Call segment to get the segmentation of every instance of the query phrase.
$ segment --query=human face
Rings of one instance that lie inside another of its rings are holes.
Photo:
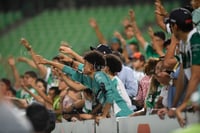
[[[134,35],[133,28],[131,27],[127,27],[129,28],[125,29],[125,33],[128,39],[132,38]]]
[[[82,73],[89,75],[94,71],[94,66],[92,64],[85,60],[84,67],[84,72]]]
[[[36,83],[37,88],[41,90],[46,93],[45,90],[46,92],[46,88],[45,88],[43,83],[39,81],[37,82]]]
[[[59,81],[58,88],[59,86],[59,90],[64,90],[68,87],[66,83],[64,82],[65,81],[60,79]]]
[[[118,51],[118,50],[120,47],[119,43],[112,43],[111,47],[112,51]]]
[[[196,9],[200,7],[200,0],[191,0],[191,2],[190,2],[193,9]]]
[[[139,70],[140,69],[144,66],[144,62],[139,59],[134,59],[132,65],[135,70]]]
[[[55,97],[55,91],[53,90],[49,90],[48,95],[49,98],[52,99]]]
[[[6,95],[6,93],[8,89],[7,85],[4,83],[4,82],[0,81],[0,93],[4,95]]]
[[[32,82],[33,82],[33,78],[31,77],[27,74],[25,74],[24,77],[24,82],[25,86],[28,86],[26,87],[31,86]]]
[[[161,37],[154,36],[154,41],[153,48],[156,44],[156,46],[163,47],[164,42],[165,41],[160,38]]]

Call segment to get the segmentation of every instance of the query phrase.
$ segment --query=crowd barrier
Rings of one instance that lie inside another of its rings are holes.
[[[149,116],[143,116],[118,118],[114,118],[104,119],[100,120],[99,125],[98,125],[92,120],[81,121],[73,122],[64,122],[56,124],[56,127],[52,133],[169,133],[178,128],[180,128],[179,123],[178,125],[177,119],[173,119],[169,118],[166,116],[164,120],[162,120],[156,115],[151,115]],[[197,123],[199,120],[199,115],[196,113],[187,113],[187,126],[193,123]]]

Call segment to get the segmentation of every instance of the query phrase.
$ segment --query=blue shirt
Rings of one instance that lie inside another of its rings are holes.
[[[136,96],[138,91],[138,83],[134,76],[133,71],[133,70],[129,67],[122,65],[122,69],[118,74],[118,76],[122,82],[123,82],[129,97],[132,98]]]

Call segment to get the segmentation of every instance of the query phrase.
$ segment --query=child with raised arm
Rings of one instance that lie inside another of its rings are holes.
[[[99,102],[103,105],[102,114],[101,116],[96,117],[97,122],[100,118],[105,118],[109,115],[109,111],[113,103],[113,91],[114,87],[111,80],[107,75],[107,74],[100,70],[105,66],[105,61],[104,57],[100,52],[94,51],[89,51],[84,57],[84,69],[83,73],[76,71],[72,68],[68,66],[58,63],[51,61],[46,60],[39,56],[37,56],[39,62],[38,63],[48,64],[53,66],[56,67],[61,70],[67,75],[71,77],[72,79],[77,81],[81,83],[92,90]],[[87,89],[85,88],[80,88],[80,90]]]

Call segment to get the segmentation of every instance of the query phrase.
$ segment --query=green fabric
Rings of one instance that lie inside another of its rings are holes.
[[[26,93],[21,97],[24,99],[26,99],[29,104],[32,103],[34,98],[28,93]],[[29,89],[33,94],[38,95],[37,91],[33,88],[29,88]]]
[[[198,123],[194,124],[193,124],[185,128],[178,129],[172,132],[173,133],[199,133],[200,131],[200,124]]]
[[[157,91],[152,94],[148,94],[148,95],[145,102],[146,102],[146,107],[148,108],[152,108],[150,109],[154,108],[155,105],[157,101],[157,99],[159,96],[161,92],[162,86],[160,85],[157,89]]]
[[[196,9],[192,12],[192,18],[193,22],[195,25],[195,26],[200,33],[200,8]]]
[[[157,51],[155,51],[150,43],[148,43],[145,49],[146,57],[147,59],[152,58],[158,58],[161,56],[155,52]],[[166,53],[166,50],[164,49],[163,48],[163,52]]]
[[[192,65],[199,65],[200,63],[200,34],[197,32],[193,34],[190,40],[191,45],[192,57]]]
[[[55,96],[55,98],[53,100],[53,110],[59,110],[60,108],[60,96],[58,95],[59,96]],[[60,114],[56,114],[56,116],[57,120],[61,121],[62,115]]]
[[[94,78],[93,79],[86,75],[77,71],[76,71],[72,68],[68,66],[64,66],[62,71],[69,76],[74,80],[79,82],[86,86],[88,88],[92,90],[92,91],[96,96],[98,101],[102,104],[109,103],[113,103],[112,90],[113,87],[112,82],[108,76],[103,72],[102,71],[98,71],[94,74]],[[101,87],[102,83],[105,87],[105,92],[106,92],[105,94]]]
[[[112,80],[112,81],[115,86],[113,89],[113,97],[114,101],[121,110],[116,114],[116,118],[117,117],[127,116],[133,113],[127,105],[123,98],[121,97],[118,90],[117,89],[117,83],[118,85],[117,81],[118,83],[117,79],[116,79]]]
[[[23,98],[22,93],[22,89],[20,89],[16,91],[16,97],[22,99]]]
[[[131,37],[133,38],[126,40],[126,43],[129,44],[133,44],[138,45],[138,42],[136,38],[135,37]]]

